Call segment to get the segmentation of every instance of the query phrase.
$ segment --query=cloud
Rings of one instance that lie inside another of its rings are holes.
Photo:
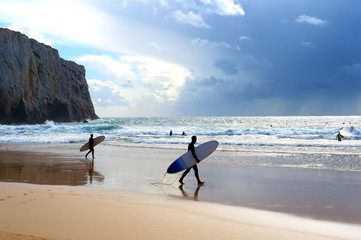
[[[85,55],[80,57],[75,58],[75,61],[86,66],[87,69],[91,69],[101,73],[101,74],[105,76],[106,81],[111,81],[116,83],[120,86],[125,87],[131,87],[136,80],[137,79],[137,75],[132,68],[130,64],[124,61],[120,60],[116,60],[109,56],[105,55]]]
[[[99,56],[95,55],[86,55],[75,59],[79,62],[85,65],[87,69],[94,70],[106,76],[107,87],[111,81],[119,88],[122,95],[130,105],[135,106],[140,102],[167,103],[171,103],[176,101],[183,86],[187,78],[191,77],[191,73],[187,68],[174,63],[148,57],[124,55],[119,57],[119,59],[115,59],[109,56],[103,55]]]
[[[241,56],[243,57],[239,59],[239,65],[242,70],[259,70],[263,69],[263,70],[272,68],[272,62],[269,60],[265,58],[257,58],[256,56],[252,55],[244,55],[246,56]]]
[[[354,64],[348,65],[344,65],[342,68],[345,73],[351,76],[357,77],[361,77],[361,63],[356,63]]]
[[[229,59],[217,59],[214,64],[215,67],[222,70],[223,72],[224,73],[230,75],[234,75],[238,73],[238,69],[237,65],[233,60]]]
[[[200,87],[201,86],[205,86],[207,87],[217,85],[223,85],[227,83],[224,80],[217,78],[213,76],[209,76],[211,77],[204,79],[198,83]]]
[[[284,18],[279,21],[283,24],[287,24],[291,22],[287,19]]]
[[[59,1],[37,0],[0,0],[0,21],[2,26],[10,26],[15,30],[20,31],[37,40],[54,46],[64,58],[73,60],[85,66],[91,94],[97,109],[106,109],[103,116],[109,116],[116,112],[122,116],[149,115],[168,116],[173,114],[188,115],[188,110],[193,111],[195,115],[210,114],[231,114],[255,113],[260,114],[297,113],[298,104],[317,95],[328,100],[335,98],[334,89],[341,89],[347,93],[342,99],[336,98],[348,107],[359,95],[356,86],[361,85],[361,61],[349,62],[359,48],[354,36],[358,31],[357,20],[361,17],[350,10],[358,8],[358,3],[345,5],[340,2],[326,8],[318,2],[296,4],[281,2],[268,2],[262,7],[255,1],[247,1],[247,7],[253,11],[243,19],[244,11],[241,5],[242,0],[111,0],[107,1],[95,0],[67,0]],[[316,27],[329,27],[331,23],[327,19],[341,24],[332,24],[332,31],[323,31],[322,35],[315,34]],[[311,9],[314,17],[295,13],[302,9]],[[337,13],[340,7],[345,7],[350,16],[346,17]],[[282,5],[288,9],[288,13],[284,15]],[[272,104],[280,106],[271,111]],[[337,114],[333,109],[328,114]],[[322,102],[319,109],[326,106]],[[323,51],[311,51],[317,48]]]
[[[306,23],[314,26],[318,26],[323,27],[327,26],[330,22],[325,20],[320,19],[316,17],[313,17],[305,15],[301,15],[294,20],[298,23]]]
[[[239,38],[241,41],[250,40],[252,39],[248,36],[240,36]]]
[[[9,26],[6,27],[11,30],[20,32],[26,35],[30,38],[32,38],[38,41],[47,45],[51,46],[53,45],[53,41],[45,37],[44,34],[33,28],[35,27],[24,25],[26,24],[18,23],[14,23]]]
[[[121,58],[135,66],[139,75],[139,79],[143,85],[154,98],[158,101],[162,103],[176,101],[181,90],[187,78],[191,76],[191,72],[185,67],[177,64],[164,61],[157,59],[146,57],[126,56]]]
[[[206,28],[210,29],[211,28],[203,19],[202,15],[210,15],[214,14],[222,16],[231,16],[244,15],[245,13],[241,5],[236,3],[232,0],[201,0],[201,4],[185,2],[181,2],[184,9],[189,9],[190,11],[184,14],[182,10],[178,10],[173,13],[173,17],[177,22],[191,25],[195,27],[202,28]]]
[[[197,45],[204,46],[208,46],[210,43],[211,42],[206,39],[196,38],[192,40],[191,39],[191,43]]]
[[[206,39],[196,38],[191,40],[191,44],[196,45],[203,47],[218,48],[230,49],[234,49],[239,50],[239,47],[237,46],[233,46],[227,42],[225,41],[210,41]]]
[[[311,41],[304,41],[300,43],[300,45],[306,48],[317,48],[317,45]]]
[[[235,3],[233,0],[202,0],[200,1],[204,4],[209,8],[205,11],[208,13],[214,13],[223,16],[230,16],[245,15],[245,12],[240,4]]]
[[[162,52],[165,50],[157,44],[153,42],[150,43],[146,46],[153,51],[158,52]]]
[[[110,22],[109,17],[95,6],[83,1],[70,1],[72,0],[54,1],[38,0],[36,1],[0,1],[0,22],[12,22],[11,26],[18,29],[16,30],[24,30],[28,33],[35,32],[42,34],[34,34],[33,38],[39,41],[44,41],[44,33],[52,37],[52,42],[57,41],[79,43],[99,42],[100,36],[96,34],[97,30],[104,28],[106,22]]]
[[[173,18],[178,22],[183,24],[187,24],[191,25],[195,27],[202,28],[206,28],[210,29],[211,27],[204,22],[202,16],[198,14],[196,14],[192,11],[190,11],[186,14],[184,13],[180,10],[177,11],[173,13]]]
[[[248,105],[242,106],[242,102],[259,98],[258,91],[260,87],[252,78],[251,75],[240,77],[239,75],[235,76],[230,76],[220,77],[213,75],[203,78],[198,78],[191,81],[187,81],[179,101],[180,105],[178,105],[180,111],[184,112],[188,115],[205,116],[215,115],[240,114],[248,110]]]
[[[127,100],[122,96],[122,91],[119,87],[119,86],[114,83],[110,81],[106,81],[104,82],[99,80],[93,79],[89,79],[91,80],[87,80],[89,86],[89,90],[95,107],[121,106],[128,106],[129,104]]]

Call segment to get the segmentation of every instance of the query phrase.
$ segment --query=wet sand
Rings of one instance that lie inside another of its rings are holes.
[[[204,162],[199,166],[201,178],[207,183],[199,188],[191,170],[185,180],[186,184],[181,189],[177,181],[180,175],[167,175],[162,183],[174,183],[170,185],[162,184],[153,184],[161,179],[170,162],[184,151],[175,150],[104,145],[96,148],[96,156],[93,167],[91,159],[84,159],[85,153],[79,154],[78,144],[2,144],[0,160],[0,182],[34,183],[27,184],[1,183],[0,194],[0,237],[4,240],[6,235],[23,234],[24,239],[32,239],[31,236],[59,239],[119,239],[120,235],[127,239],[169,239],[169,234],[178,239],[191,236],[203,239],[239,239],[242,234],[248,239],[326,239],[330,238],[343,239],[360,239],[361,232],[361,177],[361,173],[321,170],[216,164]],[[138,223],[125,229],[117,225],[125,219]],[[73,220],[60,229],[53,226],[67,222],[64,218]],[[105,204],[111,206],[114,211],[103,212]],[[214,157],[219,157],[224,153],[216,152]],[[54,213],[59,206],[63,210]],[[63,199],[55,202],[49,199]],[[136,207],[143,206],[142,210]],[[165,234],[160,236],[157,232]]]

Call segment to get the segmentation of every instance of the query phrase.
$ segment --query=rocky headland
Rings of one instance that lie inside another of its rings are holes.
[[[60,58],[58,50],[29,38],[23,34],[0,27],[0,124],[29,124],[42,123],[48,120],[59,122],[82,121],[89,119],[97,119],[92,101],[88,90],[88,86],[85,76],[85,68],[81,65]]]

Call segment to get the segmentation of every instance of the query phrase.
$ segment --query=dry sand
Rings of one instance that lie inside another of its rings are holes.
[[[0,239],[142,239],[281,239],[361,239],[361,227],[358,226],[304,219],[283,214],[203,202],[188,201],[162,196],[146,195],[116,190],[98,190],[80,187],[53,186],[10,183],[0,183]]]

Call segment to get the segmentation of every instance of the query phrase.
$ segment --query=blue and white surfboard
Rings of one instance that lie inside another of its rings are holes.
[[[171,174],[179,172],[193,166],[197,163],[190,150],[188,152],[184,154],[177,159],[168,167],[167,172]],[[202,144],[196,147],[195,148],[195,153],[199,160],[201,161],[207,157],[215,151],[218,146],[218,142],[214,140]]]

